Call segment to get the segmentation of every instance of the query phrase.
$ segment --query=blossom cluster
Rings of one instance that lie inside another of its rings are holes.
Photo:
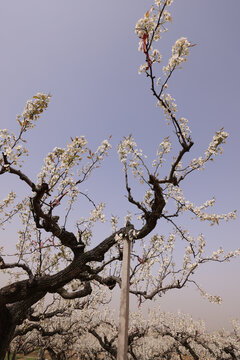
[[[172,20],[171,14],[165,8],[166,6],[170,6],[173,0],[166,0],[164,1],[158,0],[155,1],[155,6],[153,5],[150,10],[145,13],[144,17],[139,19],[136,24],[135,32],[140,39],[139,48],[141,52],[143,45],[143,40],[146,35],[150,39],[152,35],[155,42],[160,39],[161,32],[167,30],[164,26],[167,22],[171,22]],[[162,13],[162,17],[158,15]]]
[[[119,223],[119,217],[117,216],[112,215],[110,220],[111,224],[112,230],[113,233],[117,231],[118,221]]]
[[[0,206],[0,215],[1,213],[0,220],[0,227],[4,230],[7,223],[11,221],[14,216],[18,214],[21,219],[25,216],[22,214],[26,214],[26,208],[29,204],[29,202],[26,198],[19,202],[14,204],[14,202],[16,198],[16,193],[11,191],[6,198],[1,201]]]
[[[192,45],[184,36],[176,41],[172,48],[172,55],[168,62],[168,66],[163,67],[163,71],[165,75],[169,75],[174,69],[178,67],[181,68],[182,64],[186,62],[187,61],[187,57],[189,54],[189,47],[193,46]]]
[[[154,5],[152,6],[150,10],[145,13],[144,17],[139,19],[136,24],[135,31],[140,40],[139,43],[139,51],[143,51],[146,55],[146,63],[140,66],[139,70],[139,74],[143,72],[148,70],[150,66],[154,63],[161,63],[161,55],[158,49],[153,49],[152,46],[153,41],[158,41],[161,37],[161,32],[167,31],[166,24],[167,22],[171,22],[172,20],[171,14],[169,12],[166,7],[171,5],[172,1],[168,0],[162,1],[156,0]]]
[[[144,17],[139,19],[136,24],[135,31],[135,32],[140,39],[141,39],[139,45],[139,51],[141,51],[143,46],[143,40],[146,35],[147,39],[152,34],[155,29],[156,23],[156,16],[152,14],[154,16],[150,16],[150,12],[148,10],[144,16]],[[160,28],[158,28],[158,35],[160,38]]]
[[[12,205],[16,197],[16,193],[12,191],[11,191],[6,198],[2,200],[2,203],[0,203],[0,212],[2,212],[4,208],[9,207],[7,206]]]
[[[104,203],[99,203],[101,204],[95,205],[95,207],[90,213],[88,218],[82,217],[77,221],[77,226],[79,230],[79,233],[81,237],[81,240],[84,244],[89,245],[92,237],[93,235],[93,228],[96,222],[99,221],[103,224],[106,220],[105,219],[105,215],[103,212],[105,205]]]
[[[28,100],[25,108],[22,114],[17,116],[17,120],[21,127],[19,135],[17,137],[14,133],[10,133],[7,129],[0,130],[0,147],[2,154],[6,157],[4,162],[3,156],[0,159],[0,165],[8,169],[9,164],[17,166],[18,164],[21,168],[22,164],[21,159],[22,155],[28,155],[28,151],[26,147],[21,144],[21,142],[26,141],[22,139],[22,134],[28,130],[34,127],[34,123],[39,118],[41,113],[47,108],[50,101],[50,96],[43,93],[37,93],[33,98],[33,100]],[[7,158],[7,163],[5,162]]]
[[[193,169],[204,170],[206,162],[210,160],[213,161],[215,156],[218,154],[222,154],[223,153],[223,149],[221,145],[225,143],[227,138],[229,134],[221,129],[217,131],[205,152],[204,157],[199,157],[197,160],[196,158],[192,159],[191,163],[190,164],[190,168]]]
[[[34,121],[38,120],[40,116],[41,113],[47,108],[50,101],[51,96],[44,93],[37,93],[34,97],[33,95],[33,100],[29,100],[27,101],[26,106],[22,114],[21,115],[17,115],[17,120],[21,127],[23,131],[26,131],[34,127]]]
[[[83,137],[75,137],[71,143],[67,144],[66,148],[55,147],[52,152],[50,152],[44,160],[44,164],[38,177],[40,185],[43,182],[47,182],[50,188],[56,185],[56,183],[61,179],[62,181],[63,173],[65,178],[65,186],[66,184],[66,175],[75,165],[79,165],[82,159],[82,157],[87,151],[87,143],[86,139],[82,136]]]
[[[22,155],[28,155],[28,151],[24,145],[20,144],[19,145],[20,137],[16,137],[15,133],[10,133],[8,129],[3,129],[1,130],[0,131],[0,148],[2,152],[2,153],[7,160],[7,164],[3,157],[4,156],[0,157],[0,165],[4,168],[8,169],[10,164],[15,166],[17,165],[22,166],[20,159]]]
[[[157,152],[157,159],[154,159],[152,165],[155,169],[156,167],[155,174],[158,168],[158,167],[162,166],[162,165],[164,161],[165,160],[163,156],[168,153],[169,153],[172,147],[172,145],[169,139],[169,137],[167,137],[159,144]]]
[[[216,213],[209,214],[201,210],[208,208],[207,207],[211,206],[215,203],[215,199],[214,199],[206,201],[203,205],[202,205],[198,207],[196,206],[192,203],[188,201],[185,201],[183,207],[182,205],[181,211],[185,211],[189,210],[193,212],[201,221],[206,221],[204,220],[210,221],[212,225],[217,224],[219,224],[219,221],[222,220],[228,221],[231,219],[236,219],[236,211],[232,211],[228,213],[224,214],[214,214]]]
[[[236,219],[236,210],[225,213],[224,214],[208,213],[204,211],[215,204],[215,198],[205,201],[202,205],[198,206],[191,202],[185,199],[183,191],[180,187],[173,186],[172,184],[167,185],[167,190],[165,194],[165,200],[168,201],[171,199],[175,202],[176,207],[179,214],[183,212],[189,212],[193,214],[201,221],[208,221],[212,224],[210,225],[219,224],[220,219],[221,220],[227,221]]]
[[[103,213],[104,207],[105,209],[105,204],[103,203],[101,203],[97,205],[95,209],[93,209],[90,213],[89,222],[93,223],[99,220],[103,223],[104,221],[105,223],[105,215]]]
[[[128,166],[132,171],[133,176],[139,178],[140,183],[144,183],[144,176],[143,178],[145,164],[144,166],[144,163],[143,158],[146,158],[145,154],[144,156],[142,150],[137,148],[137,145],[132,136],[131,135],[129,136],[124,138],[124,140],[120,142],[119,146],[118,147],[118,153],[120,160],[124,165],[124,171],[126,171],[126,167]]]

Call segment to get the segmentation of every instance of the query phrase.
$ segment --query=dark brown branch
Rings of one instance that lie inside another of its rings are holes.
[[[116,285],[118,282],[120,285],[121,281],[118,277],[113,276],[109,276],[105,278],[98,275],[93,275],[92,278],[93,279],[100,283],[100,284],[108,286],[108,287],[111,291]]]
[[[152,175],[150,175],[149,180],[149,184],[153,186],[152,187],[154,192],[154,197],[152,207],[152,211],[147,214],[149,215],[145,217],[146,219],[146,223],[138,232],[136,236],[136,239],[141,239],[148,235],[155,227],[157,223],[157,220],[162,216],[162,212],[164,208],[166,203],[163,196],[162,191],[162,190],[156,177]]]
[[[128,180],[127,171],[125,168],[125,181],[126,187],[128,194],[128,201],[133,204],[137,206],[145,215],[145,217],[148,217],[149,215],[149,213],[145,208],[140,202],[134,200],[134,198],[133,198],[131,193],[131,189],[128,184]]]
[[[102,348],[109,353],[115,358],[116,358],[117,354],[117,350],[115,346],[113,346],[111,342],[109,342],[105,335],[104,338],[104,339],[95,331],[96,330],[92,328],[87,331],[92,334],[98,341]],[[116,336],[114,339],[115,340]]]
[[[194,250],[193,246],[189,241],[185,235],[183,230],[181,230],[181,228],[170,218],[171,216],[172,215],[168,216],[162,215],[163,217],[164,218],[172,224],[179,233],[181,235],[182,239],[186,240],[191,248],[194,258],[196,255],[196,254]]]
[[[151,38],[146,47],[145,56],[146,54],[146,59],[148,66],[149,72],[147,72],[147,76],[150,77],[151,85],[151,90],[154,96],[169,115],[173,125],[179,142],[182,148],[178,155],[177,159],[172,165],[168,179],[161,180],[161,183],[171,183],[177,186],[181,179],[177,180],[174,174],[177,166],[186,152],[188,152],[193,145],[193,143],[190,137],[185,137],[179,124],[174,114],[169,107],[166,101],[161,97],[164,87],[168,81],[172,74],[176,68],[176,66],[173,67],[169,73],[165,81],[160,90],[159,95],[155,88],[155,77],[153,74],[152,62],[148,60],[150,59],[149,53],[154,37],[156,31],[161,25],[161,19],[164,13],[164,9],[166,6],[166,2],[165,2],[160,12],[157,23],[152,33]]]
[[[109,260],[105,262],[100,266],[94,269],[89,269],[89,273],[93,274],[97,274],[101,272],[106,266],[117,260],[122,260],[122,254],[119,254],[118,256],[110,258]]]
[[[154,35],[160,25],[162,16],[165,8],[167,4],[166,5],[166,0],[165,3],[164,3],[162,8],[159,14],[157,23],[154,29],[150,40],[148,44],[147,45],[147,50],[148,52],[151,48],[154,37]]]
[[[25,271],[26,271],[29,276],[30,279],[33,279],[33,274],[31,270],[26,264],[18,263],[13,263],[11,264],[5,263],[2,257],[0,257],[0,269],[5,269],[12,268],[10,269],[17,268],[21,268]]]
[[[60,288],[56,291],[62,298],[67,299],[74,299],[84,297],[91,294],[92,292],[92,288],[90,282],[86,282],[84,285],[84,288],[80,290],[72,292],[68,292],[66,289],[62,288]]]
[[[210,259],[201,259],[195,266],[189,270],[185,277],[185,279],[180,282],[179,280],[178,280],[172,284],[166,286],[162,286],[162,284],[158,286],[153,290],[149,293],[145,291],[134,290],[130,289],[130,293],[141,296],[146,299],[150,299],[151,300],[158,294],[163,294],[167,291],[171,289],[179,289],[183,288],[186,284],[188,282],[193,282],[197,287],[197,285],[193,280],[189,280],[190,276],[194,273],[195,269],[199,266],[199,264],[212,260]],[[176,274],[182,271],[180,270],[176,272],[173,273]],[[170,272],[166,275],[168,275],[172,272]],[[221,262],[221,260],[218,261]]]
[[[129,231],[134,229],[133,225],[129,224],[124,227],[120,229],[112,234],[98,245],[94,248],[83,254],[85,256],[87,261],[86,262],[94,261],[98,261],[100,262],[104,260],[104,256],[111,247],[117,243],[116,239],[115,239],[117,235],[122,235],[124,239],[124,237],[128,237],[129,233]]]
[[[78,279],[80,275],[87,271],[86,264],[92,261],[103,261],[105,253],[117,242],[115,239],[116,235],[128,236],[129,231],[134,228],[131,224],[122,228],[107,238],[94,248],[78,256],[64,269],[53,275],[45,275],[38,278],[34,278],[33,281],[23,280],[15,282],[0,289],[0,304],[8,303],[12,303],[23,300],[29,297],[34,293],[48,292],[53,293],[74,279]]]
[[[41,202],[42,198],[48,191],[48,184],[44,183],[39,187],[38,187],[36,195],[32,199],[32,210],[37,228],[44,228],[45,231],[50,232],[55,236],[61,241],[62,245],[69,247],[73,251],[75,255],[79,253],[81,247],[79,244],[74,234],[65,230],[64,228],[60,228],[56,221],[54,217],[49,214],[44,213],[41,206]]]
[[[43,337],[48,337],[52,336],[56,334],[62,334],[63,330],[64,329],[57,329],[50,331],[46,330],[39,324],[31,324],[24,328],[22,329],[18,328],[15,332],[14,337],[26,335],[28,333],[34,330],[36,330],[40,332]]]
[[[47,183],[43,183],[37,187],[25,174],[9,165],[8,161],[6,155],[3,155],[5,165],[9,166],[7,168],[3,167],[0,174],[4,173],[7,171],[18,176],[22,180],[31,187],[32,191],[37,194],[31,199],[32,203],[32,210],[34,218],[37,228],[44,228],[46,232],[51,232],[55,236],[59,238],[62,244],[72,249],[75,255],[79,252],[78,243],[76,238],[74,234],[66,231],[66,230],[59,227],[57,223],[51,215],[43,212],[41,203],[42,199],[45,194],[49,195],[49,188]]]
[[[28,320],[34,322],[39,322],[40,320],[49,319],[50,319],[55,316],[63,314],[66,310],[65,308],[60,308],[62,309],[56,309],[56,310],[51,312],[45,313],[39,315],[35,315],[31,314],[28,316]]]
[[[3,155],[4,163],[7,167],[2,167],[2,170],[0,171],[0,175],[7,172],[17,175],[18,177],[28,185],[29,185],[34,193],[36,190],[36,185],[23,173],[19,170],[15,169],[11,166],[10,165],[7,159],[6,155]]]

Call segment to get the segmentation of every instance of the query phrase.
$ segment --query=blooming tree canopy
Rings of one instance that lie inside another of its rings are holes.
[[[59,360],[72,359],[74,355],[82,358],[99,359],[100,355],[105,359],[117,359],[117,345],[118,329],[113,311],[107,307],[101,307],[97,301],[80,303],[76,300],[67,305],[66,301],[56,300],[43,309],[38,305],[34,312],[16,331],[16,336],[11,345],[12,352],[18,354],[22,353],[26,354],[40,349],[44,359],[48,351],[52,360]],[[144,359],[149,360],[156,359],[179,360],[185,357],[197,360],[201,359],[210,360],[237,359],[240,355],[240,346],[239,342],[240,330],[240,324],[238,320],[232,321],[231,331],[221,330],[208,332],[203,321],[194,321],[190,315],[181,313],[175,314],[162,312],[158,309],[154,309],[144,316],[141,310],[131,313],[128,340],[128,355],[130,359]]]
[[[10,282],[0,289],[0,359],[3,359],[17,326],[25,320],[34,305],[48,294],[58,294],[65,299],[83,298],[91,294],[94,286],[103,287],[113,290],[117,283],[121,286],[122,241],[126,238],[133,242],[131,275],[130,279],[130,292],[138,297],[139,305],[146,300],[161,296],[170,289],[181,289],[188,283],[194,284],[206,298],[214,302],[220,302],[221,298],[206,293],[194,279],[194,272],[203,264],[209,262],[224,262],[240,254],[239,249],[226,253],[220,248],[209,254],[207,250],[207,242],[201,233],[196,237],[192,236],[186,227],[180,224],[181,215],[185,220],[187,215],[208,222],[213,225],[236,218],[236,211],[223,214],[211,213],[209,209],[214,205],[215,199],[207,200],[203,205],[196,205],[185,198],[181,185],[192,172],[201,170],[218,155],[222,153],[222,146],[229,135],[222,129],[217,130],[203,156],[189,160],[188,154],[194,145],[187,119],[177,115],[177,106],[174,99],[168,91],[168,83],[174,72],[183,67],[194,44],[182,37],[176,41],[172,48],[172,55],[160,74],[162,57],[155,45],[167,30],[166,25],[173,20],[168,10],[173,0],[155,0],[154,4],[136,24],[135,31],[139,41],[139,51],[143,54],[144,64],[139,67],[139,73],[145,74],[149,80],[151,91],[161,112],[171,129],[167,137],[159,140],[155,157],[150,161],[137,145],[132,135],[126,136],[120,143],[117,150],[123,167],[123,178],[125,182],[127,198],[137,214],[127,214],[123,226],[117,216],[107,219],[104,214],[105,203],[95,203],[93,194],[82,191],[82,187],[101,165],[111,149],[110,138],[103,140],[97,149],[93,152],[84,136],[77,135],[64,147],[55,147],[47,154],[34,180],[28,174],[28,169],[24,167],[24,157],[29,155],[25,135],[34,129],[35,123],[40,120],[41,113],[47,109],[51,96],[44,93],[38,93],[28,102],[22,114],[16,117],[20,128],[16,135],[5,129],[0,131],[0,175],[14,178],[16,182],[23,182],[27,195],[19,201],[16,193],[12,191],[0,202],[1,217],[0,222],[3,231],[9,226],[19,226],[15,252],[11,254],[7,253],[2,239],[0,251],[0,270],[10,275]],[[78,216],[75,220],[72,211],[83,198],[93,207],[88,217],[81,216],[81,207],[79,207]],[[95,224],[109,221],[109,234],[104,238],[93,231]],[[174,253],[176,240],[185,244],[181,263],[175,262]],[[165,236],[157,225],[167,221],[172,227],[172,233]],[[139,243],[142,247],[141,254],[136,249]],[[169,165],[162,167],[166,159]],[[164,126],[163,120],[158,126]],[[137,196],[133,191],[137,187]]]

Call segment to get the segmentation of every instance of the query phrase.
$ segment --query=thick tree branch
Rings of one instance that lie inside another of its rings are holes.
[[[150,175],[149,180],[149,184],[151,184],[154,192],[154,199],[152,205],[152,211],[147,214],[146,219],[146,224],[137,232],[136,239],[141,239],[148,235],[155,227],[157,223],[157,220],[161,218],[163,209],[164,209],[166,203],[163,196],[162,191],[162,190],[156,177],[152,175]]]
[[[62,309],[57,309],[51,312],[49,312],[37,315],[30,314],[28,317],[28,320],[32,322],[39,322],[41,320],[47,319],[51,319],[52,317],[57,316],[62,314],[67,311],[66,310],[65,308],[60,308]]]
[[[12,167],[7,159],[7,157],[5,154],[1,154],[3,155],[3,158],[5,166],[4,168],[3,166],[0,172],[0,175],[5,173],[8,172],[16,175],[23,181],[28,185],[29,185],[34,193],[36,190],[36,186],[24,173],[19,170]]]
[[[88,330],[98,341],[102,348],[109,353],[115,358],[116,358],[117,354],[117,350],[115,346],[111,345],[113,344],[107,340],[106,336],[104,336],[104,339],[96,332],[94,328],[92,328]]]
[[[62,288],[60,288],[56,291],[62,298],[67,299],[74,299],[84,297],[91,294],[92,292],[92,288],[90,282],[86,282],[84,285],[84,288],[80,290],[72,292],[68,292],[66,289]]]
[[[0,257],[0,269],[6,269],[21,268],[28,274],[30,279],[34,279],[32,278],[34,277],[32,272],[30,268],[25,264],[20,263],[16,263],[8,264],[10,263],[5,263],[2,257]]]
[[[33,323],[35,324],[30,324],[25,328],[21,329],[19,328],[15,331],[14,336],[14,337],[26,335],[28,333],[34,330],[36,330],[41,333],[42,336],[44,337],[48,337],[53,336],[57,334],[62,334],[63,330],[62,328],[53,330],[52,331],[46,330],[39,324],[37,324]]]

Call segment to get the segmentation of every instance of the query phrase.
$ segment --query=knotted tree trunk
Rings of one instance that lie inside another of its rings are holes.
[[[4,306],[0,306],[0,360],[4,360],[7,350],[8,352],[9,345],[13,337],[16,326],[16,324],[13,320],[12,314],[11,313],[5,305]]]

